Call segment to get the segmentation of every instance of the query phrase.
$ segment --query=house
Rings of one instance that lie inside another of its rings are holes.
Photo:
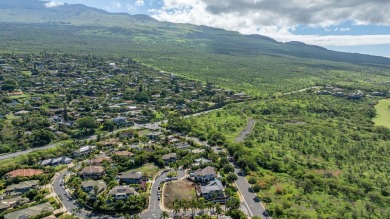
[[[214,181],[207,182],[209,183],[203,186],[200,186],[200,190],[201,196],[205,198],[207,200],[217,198],[223,198],[224,196],[224,188],[220,180],[216,179],[212,180]]]
[[[4,215],[4,219],[21,219],[30,218],[36,216],[45,211],[46,212],[53,212],[54,210],[50,203],[45,203],[41,204],[29,207],[30,208],[23,209],[9,213]]]
[[[161,132],[154,132],[147,135],[147,137],[151,140],[159,140],[161,135],[164,133]]]
[[[72,159],[68,157],[64,156],[61,157],[48,159],[47,159],[40,162],[39,164],[43,166],[55,166],[63,164],[68,164],[72,162]]]
[[[143,176],[144,175],[140,172],[130,171],[122,173],[118,176],[119,180],[119,184],[127,184],[125,185],[134,184],[140,184],[142,180]]]
[[[15,184],[10,185],[6,188],[4,192],[6,196],[10,196],[21,195],[27,192],[32,189],[36,189],[37,188],[39,184],[39,180],[32,180],[30,181],[26,181]]]
[[[115,199],[116,200],[123,200],[128,198],[129,197],[133,195],[138,195],[138,194],[133,187],[125,186],[115,186],[109,191],[109,195]]]
[[[29,200],[28,198],[24,198],[19,196],[15,197],[5,199],[1,199],[0,202],[0,211],[6,210],[10,208],[14,208],[29,202]]]
[[[89,199],[96,199],[96,195],[104,191],[107,187],[106,183],[102,180],[95,181],[91,180],[86,180],[88,181],[83,181],[81,184],[81,188],[84,192],[88,193],[89,197]],[[97,188],[97,190],[94,189]]]
[[[118,151],[113,153],[115,154],[113,155],[124,157],[130,157],[134,156],[134,153],[127,151]]]
[[[124,131],[119,134],[119,138],[132,138],[133,136],[133,132],[128,131]]]
[[[117,117],[111,120],[117,125],[125,125],[127,122],[127,118],[125,117]]]
[[[162,156],[162,160],[164,161],[166,165],[172,162],[175,162],[177,158],[177,157],[176,153],[168,153],[170,154],[166,154]]]
[[[39,175],[43,174],[43,172],[42,170],[32,169],[18,169],[13,171],[12,171],[6,174],[7,179],[8,178],[23,177],[30,177],[35,175]]]
[[[215,167],[208,166],[203,169],[197,170],[194,175],[196,181],[202,183],[206,183],[215,179],[216,177],[216,172],[214,168]]]
[[[104,174],[104,167],[100,166],[87,166],[80,171],[80,175],[85,179],[96,179],[101,178]]]
[[[75,158],[80,157],[86,155],[90,153],[94,147],[90,146],[85,146],[83,147],[82,147],[76,150],[72,153],[72,156]]]
[[[200,159],[195,159],[195,164],[194,162],[193,166],[199,166],[209,163],[213,162],[212,161],[205,158],[198,158]]]
[[[97,157],[91,160],[91,164],[96,165],[101,165],[104,161],[111,162],[111,158],[106,156],[101,156]]]
[[[357,100],[362,99],[360,98],[364,97],[364,93],[362,91],[358,90],[358,91],[349,95],[348,94],[348,99]]]
[[[183,142],[179,143],[175,143],[174,146],[175,147],[178,149],[187,149],[191,147],[192,146],[188,143],[186,142]]]
[[[203,149],[195,148],[197,149],[193,149],[191,152],[194,154],[198,154],[203,153],[207,150]]]

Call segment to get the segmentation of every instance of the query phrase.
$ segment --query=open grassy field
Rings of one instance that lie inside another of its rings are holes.
[[[389,107],[390,103],[390,99],[384,99],[379,101],[379,104],[376,105],[375,108],[377,114],[375,118],[373,120],[376,126],[384,126],[388,128],[390,128],[390,111]]]
[[[165,207],[171,206],[174,200],[176,199],[190,201],[197,198],[196,197],[195,188],[195,184],[187,179],[182,179],[184,180],[175,181],[167,183],[164,188],[164,193],[163,191],[164,199],[163,199]]]

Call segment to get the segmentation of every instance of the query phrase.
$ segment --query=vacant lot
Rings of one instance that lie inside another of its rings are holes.
[[[379,103],[375,107],[377,114],[373,121],[374,121],[376,126],[384,126],[388,128],[390,128],[390,111],[389,107],[390,103],[390,99],[383,99],[385,100],[380,100]]]
[[[175,181],[167,183],[164,187],[164,193],[163,191],[164,199],[164,206],[170,206],[176,198],[180,200],[185,200],[189,201],[195,199],[196,199],[195,187],[194,183],[186,179],[182,179],[184,180]]]

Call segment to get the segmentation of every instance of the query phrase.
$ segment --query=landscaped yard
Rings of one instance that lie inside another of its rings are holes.
[[[160,168],[151,163],[150,163],[143,165],[143,166],[133,170],[136,172],[140,172],[144,173],[145,176],[148,176],[153,177],[159,172]]]
[[[173,201],[176,199],[190,201],[194,199],[196,199],[195,187],[195,183],[186,179],[185,179],[177,181],[169,182],[164,186],[164,193],[163,191],[164,199],[163,197],[165,207],[172,205]]]
[[[390,128],[390,111],[389,107],[390,103],[390,99],[384,99],[379,101],[379,105],[378,103],[375,107],[377,115],[374,119],[373,121],[374,121],[376,126],[384,126],[388,128]]]

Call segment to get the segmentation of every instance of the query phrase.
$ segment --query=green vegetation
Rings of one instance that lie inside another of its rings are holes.
[[[375,115],[374,104],[377,100],[366,98],[359,101],[307,93],[297,93],[264,102],[260,101],[226,106],[220,113],[228,118],[236,115],[239,110],[258,121],[251,134],[241,143],[235,143],[231,140],[223,141],[239,166],[245,169],[253,186],[273,217],[280,218],[289,218],[306,217],[310,218],[331,217],[384,218],[388,217],[390,203],[389,190],[389,150],[390,130],[384,127],[375,127],[371,121]],[[218,130],[225,135],[229,135],[229,127],[219,123],[207,123],[215,117],[215,112],[198,118],[191,118],[189,124],[195,124],[193,128],[199,132],[197,124],[203,122],[212,126],[209,130]],[[207,136],[207,130],[203,129],[201,133]],[[241,125],[243,131],[245,124]]]
[[[378,104],[377,103],[375,107],[376,113],[377,113],[375,118],[373,120],[376,126],[383,126],[389,128],[390,128],[390,99],[382,99],[384,100],[380,100]]]
[[[381,82],[390,81],[390,63],[389,59],[364,55],[343,53],[331,51],[318,47],[295,42],[285,43],[280,43],[266,37],[250,35],[242,35],[236,32],[200,26],[159,22],[147,16],[133,16],[121,14],[112,14],[80,5],[59,7],[54,10],[43,7],[41,2],[31,1],[31,7],[18,1],[4,1],[4,8],[0,9],[0,25],[2,30],[0,34],[2,51],[9,52],[42,52],[42,45],[47,45],[44,52],[51,53],[57,53],[91,54],[103,56],[130,56],[140,62],[157,69],[185,76],[189,78],[216,83],[221,86],[239,91],[243,91],[258,96],[268,96],[280,92],[291,91],[319,84],[323,85],[331,83],[346,86],[354,86],[358,83],[364,83],[376,89],[383,88]],[[139,100],[143,101],[148,100],[147,95],[139,95]]]

